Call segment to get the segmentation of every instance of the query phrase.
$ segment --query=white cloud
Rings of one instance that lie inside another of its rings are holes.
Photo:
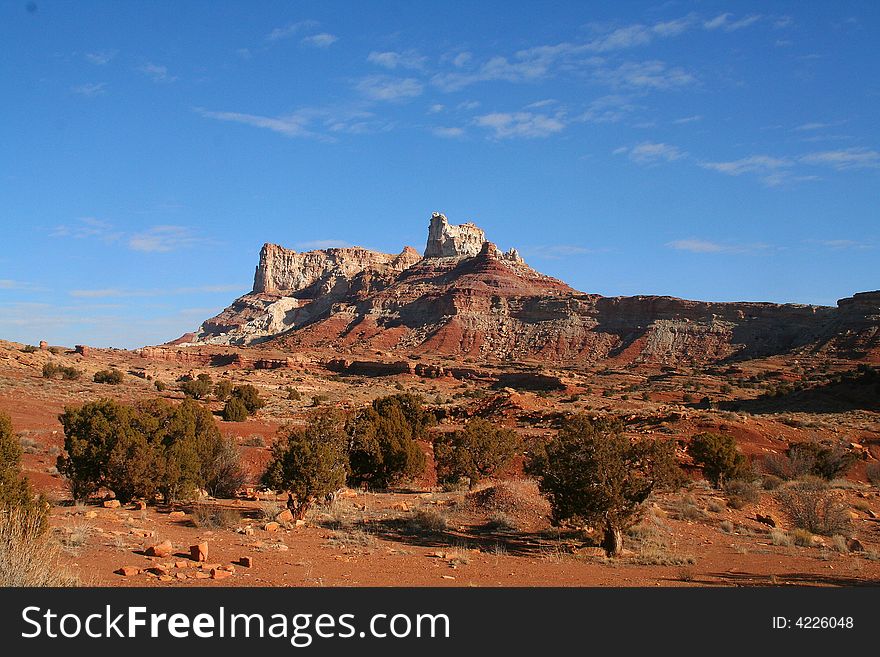
[[[577,120],[594,123],[617,123],[637,108],[628,97],[620,95],[608,95],[596,99],[591,102],[584,113],[577,118]]]
[[[445,110],[445,106],[442,104],[433,104],[428,108],[428,113],[433,114],[440,113]]]
[[[0,290],[36,291],[42,291],[42,288],[32,283],[8,279],[0,279]]]
[[[291,23],[285,26],[273,29],[266,37],[266,41],[274,42],[291,37],[304,30],[310,29],[317,27],[318,23],[313,20],[305,20],[299,22]]]
[[[680,149],[675,146],[663,143],[643,142],[633,147],[622,147],[615,150],[612,154],[627,154],[630,160],[638,164],[645,165],[650,165],[658,163],[662,161],[671,162],[680,159],[686,155]]]
[[[598,79],[615,87],[642,89],[667,90],[686,86],[696,82],[696,78],[680,67],[670,67],[662,61],[653,60],[641,62],[627,62],[620,65],[616,68],[597,68],[595,74]]]
[[[673,124],[680,125],[696,122],[702,120],[702,115],[692,115],[694,116],[683,117],[672,121]]]
[[[83,217],[78,219],[74,224],[64,224],[56,226],[48,235],[53,238],[92,239],[98,239],[107,242],[115,242],[123,236],[123,232],[119,231],[109,222],[93,217]]]
[[[464,51],[457,54],[452,60],[453,65],[457,68],[461,68],[467,66],[473,58],[472,53]]]
[[[408,50],[404,52],[387,51],[383,52],[372,51],[367,57],[367,61],[382,67],[392,70],[400,68],[414,70],[423,70],[427,59],[416,51],[412,50]]]
[[[464,129],[459,127],[449,127],[437,126],[431,128],[431,131],[435,136],[443,138],[457,138],[462,137],[465,133]]]
[[[522,112],[504,113],[498,112],[479,116],[474,119],[475,125],[492,131],[494,137],[498,139],[513,138],[538,138],[547,137],[563,130],[566,127],[561,115],[552,116],[521,111]]]
[[[736,160],[723,162],[704,162],[699,165],[705,168],[729,175],[736,176],[748,173],[767,174],[777,173],[781,170],[792,166],[792,162],[785,158],[779,158],[766,155],[754,155]]]
[[[313,35],[305,37],[301,40],[301,44],[307,46],[319,48],[326,48],[330,46],[338,40],[337,36],[327,33],[321,33]]]
[[[107,85],[103,82],[98,83],[87,83],[72,87],[71,92],[88,97],[92,97],[105,94]]]
[[[415,78],[398,78],[382,75],[370,75],[360,80],[356,86],[357,90],[371,100],[395,102],[419,96],[423,90],[423,84]]]
[[[138,68],[138,70],[148,76],[156,83],[170,83],[178,80],[177,76],[170,75],[166,66],[159,65],[150,62]]]
[[[296,247],[301,250],[317,250],[335,248],[344,248],[351,247],[350,243],[342,240],[334,239],[322,239],[297,243]]]
[[[162,289],[141,289],[119,288],[85,289],[77,289],[69,291],[69,295],[76,298],[130,298],[159,297],[176,295],[222,293],[239,292],[246,289],[246,285],[240,284],[232,285],[207,285],[191,287],[185,287]]]
[[[830,124],[818,122],[810,122],[798,126],[793,129],[796,131],[811,131],[823,129],[831,126],[834,124]]]
[[[113,50],[113,51],[85,53],[84,58],[90,63],[100,66],[106,65],[115,58],[117,51]]]
[[[728,32],[735,31],[749,26],[757,22],[762,19],[762,15],[750,15],[735,21],[730,20],[733,14],[729,13],[722,13],[714,18],[703,23],[705,29],[710,30],[721,29]]]
[[[851,148],[839,150],[815,152],[802,156],[800,162],[811,165],[826,165],[838,170],[869,168],[877,168],[880,164],[880,152],[863,148]]]
[[[221,112],[196,109],[198,113],[204,117],[224,121],[240,123],[247,125],[268,129],[289,137],[315,137],[318,136],[306,128],[309,122],[308,118],[301,115],[293,114],[281,117],[270,117],[234,112]]]
[[[696,238],[690,238],[671,241],[666,244],[667,247],[677,250],[700,254],[720,253],[735,254],[741,254],[752,253],[765,250],[770,248],[769,244],[757,243],[744,245],[738,244],[724,244],[708,240]]]
[[[204,238],[198,237],[189,227],[170,225],[158,225],[129,237],[127,241],[129,248],[136,251],[151,253],[165,253],[193,246],[205,242]]]

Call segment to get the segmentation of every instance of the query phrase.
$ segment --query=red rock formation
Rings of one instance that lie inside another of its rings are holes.
[[[880,361],[880,292],[862,293],[840,301],[837,308],[771,303],[714,303],[650,296],[605,298],[576,291],[563,282],[533,270],[515,252],[501,253],[475,225],[450,226],[444,216],[433,215],[424,259],[408,248],[396,256],[359,249],[331,249],[300,254],[272,245],[264,245],[253,291],[202,325],[194,342],[221,344],[265,344],[283,350],[328,347],[341,354],[364,355],[378,350],[498,361],[529,361],[582,363],[608,359],[614,362],[697,363],[789,353],[817,353]],[[417,370],[418,364],[411,371],[436,376],[445,370]],[[361,369],[375,367],[364,359]]]

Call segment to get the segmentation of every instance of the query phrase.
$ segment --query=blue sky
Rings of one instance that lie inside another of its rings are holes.
[[[407,243],[422,251],[430,212],[443,211],[453,223],[475,220],[502,249],[516,246],[531,265],[584,291],[606,295],[667,294],[688,298],[834,304],[837,298],[878,287],[880,140],[878,133],[880,2],[690,2],[570,3],[452,2],[37,2],[0,2],[0,223],[0,339],[126,347],[159,343],[191,330],[250,288],[260,246],[266,240],[301,250],[349,243],[396,253]]]

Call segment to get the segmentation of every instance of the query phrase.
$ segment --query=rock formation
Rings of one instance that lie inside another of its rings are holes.
[[[444,214],[432,214],[424,258],[409,246],[396,256],[354,247],[297,253],[269,243],[262,248],[253,291],[204,323],[190,343],[244,345],[265,342],[284,351],[324,348],[351,355],[394,351],[388,362],[400,362],[399,354],[478,358],[483,360],[585,363],[606,360],[614,362],[703,363],[787,353],[818,353],[880,362],[880,292],[861,293],[839,302],[837,307],[760,303],[717,303],[648,296],[610,298],[582,293],[529,267],[514,249],[502,254],[475,224],[450,225]]]

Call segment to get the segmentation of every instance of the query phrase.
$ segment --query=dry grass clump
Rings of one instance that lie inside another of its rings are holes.
[[[66,587],[80,585],[79,579],[60,563],[60,547],[44,530],[42,519],[20,509],[4,510],[0,519],[0,587]]]
[[[192,521],[197,528],[208,529],[231,529],[237,526],[241,520],[240,513],[231,509],[210,505],[204,505],[200,504],[195,506],[192,512]]]
[[[406,521],[406,527],[408,531],[414,534],[442,534],[448,529],[448,520],[445,514],[437,508],[428,508],[415,511]]]
[[[816,481],[804,481],[783,488],[776,494],[781,510],[789,519],[794,527],[813,534],[832,536],[836,534],[848,534],[851,527],[851,520],[847,506],[823,483]]]

